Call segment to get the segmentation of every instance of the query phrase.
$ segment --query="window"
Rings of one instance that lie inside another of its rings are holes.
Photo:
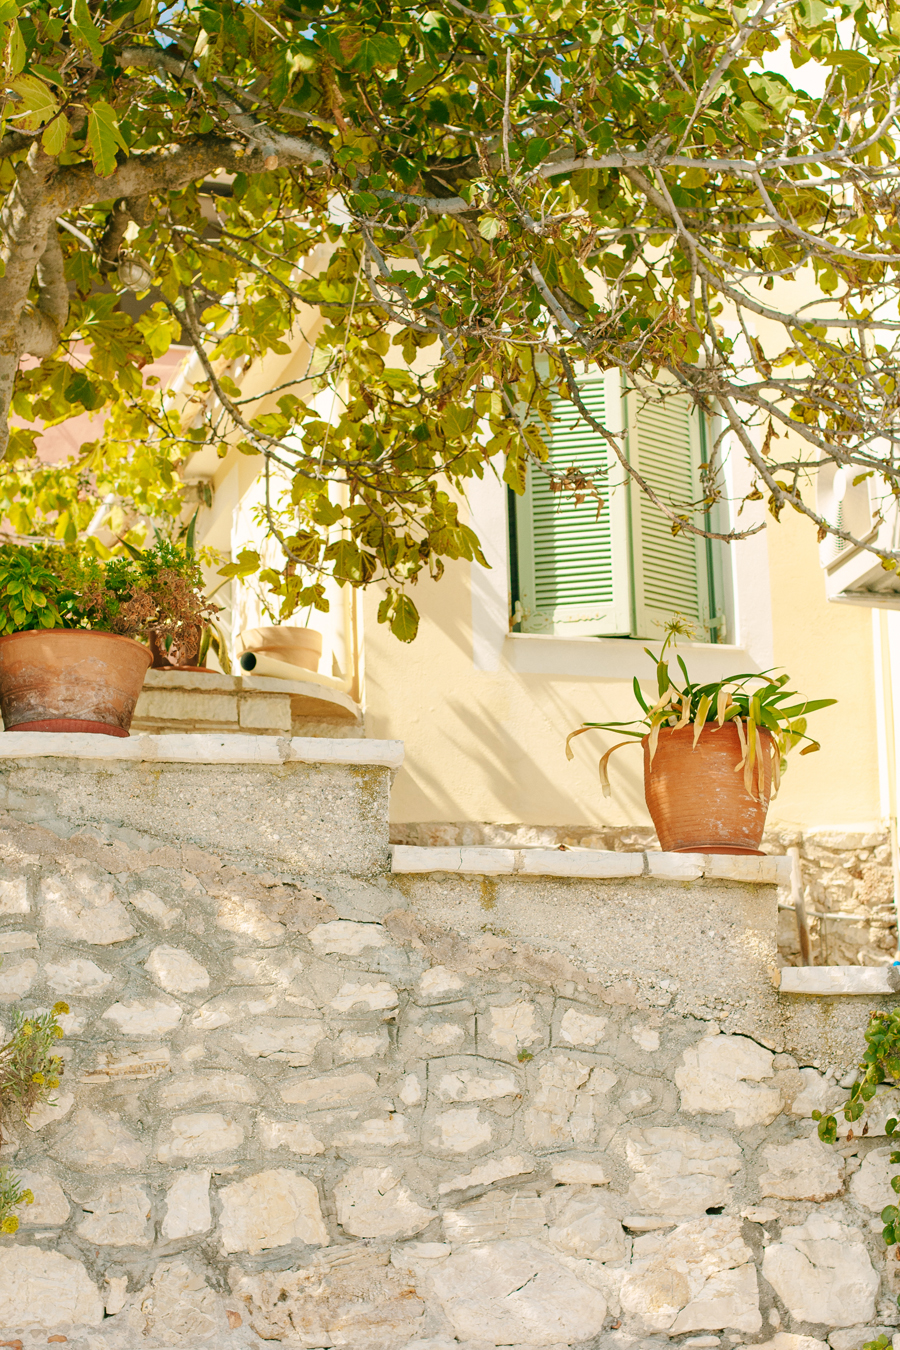
[[[558,415],[548,439],[551,466],[562,471],[574,466],[587,475],[607,468],[611,489],[598,516],[596,500],[590,497],[576,505],[572,492],[551,493],[547,476],[531,466],[524,496],[511,495],[510,513],[513,601],[518,604],[519,632],[569,636],[612,636],[658,639],[662,624],[676,612],[695,622],[702,641],[725,641],[723,618],[718,612],[723,594],[720,551],[709,541],[690,534],[672,535],[670,521],[632,482],[628,484],[611,448],[584,422],[573,403],[557,400]],[[622,392],[617,372],[581,381],[582,398],[593,416],[614,431],[625,429],[628,459],[663,499],[679,507],[700,497],[699,468],[706,452],[707,427],[689,395],[676,394],[661,404],[649,404],[634,391]]]

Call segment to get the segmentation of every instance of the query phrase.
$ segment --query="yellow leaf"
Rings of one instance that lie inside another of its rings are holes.
[[[717,706],[716,717],[719,727],[723,725],[725,719],[725,715],[730,704],[730,693],[724,688],[720,688],[717,698]]]
[[[42,135],[42,145],[46,154],[54,157],[60,154],[65,147],[71,130],[68,120],[65,115],[61,114],[49,123]]]
[[[758,746],[756,725],[751,716],[747,722],[747,753],[744,765],[744,785],[748,795],[753,799],[756,795],[753,790],[753,770],[756,763]]]
[[[744,766],[747,756],[747,747],[741,718],[738,715],[734,720],[738,735],[742,753],[739,761],[733,770],[736,772],[740,771]]]
[[[566,739],[565,748],[566,759],[570,761],[574,759],[574,752],[571,750],[570,743],[573,738],[582,734],[587,731],[595,729],[594,727],[584,726],[568,734]]]
[[[32,74],[21,74],[10,82],[10,88],[19,96],[15,106],[15,111],[8,120],[24,130],[35,131],[52,118],[59,108],[58,101],[48,85]]]
[[[711,696],[705,695],[700,700],[694,722],[694,731],[692,749],[696,748],[698,741],[703,730],[712,700]]]
[[[635,744],[640,743],[632,738],[631,739],[620,742],[615,745],[603,755],[599,762],[598,768],[602,794],[605,797],[611,797],[611,787],[608,775],[608,762],[612,754],[618,749],[630,744]]]

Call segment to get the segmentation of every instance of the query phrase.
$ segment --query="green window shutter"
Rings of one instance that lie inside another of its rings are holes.
[[[671,522],[633,482],[630,489],[634,604],[634,636],[653,640],[662,636],[662,625],[676,613],[696,622],[700,641],[709,641],[710,605],[710,557],[708,541],[691,534],[672,535]],[[628,406],[628,452],[630,461],[664,502],[679,510],[700,497],[699,465],[702,460],[700,414],[688,394],[671,396],[662,404],[642,403],[636,391],[630,391],[624,400]]]
[[[608,468],[610,453],[607,443],[588,426],[570,401],[556,400],[558,416],[548,437],[549,467],[562,472],[574,466],[587,476],[598,474],[596,484],[606,502],[598,517],[596,498],[588,497],[579,505],[571,492],[551,493],[546,473],[529,465],[526,493],[515,499],[515,528],[518,570],[518,597],[522,614],[520,631],[565,636],[628,635],[631,628],[627,532],[627,510],[624,491],[610,492],[599,472]],[[586,379],[581,383],[582,400],[594,418],[613,428],[621,414],[617,376]]]

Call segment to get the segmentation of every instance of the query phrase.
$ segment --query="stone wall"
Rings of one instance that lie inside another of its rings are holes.
[[[763,851],[780,856],[792,845],[800,848],[801,870],[815,964],[880,965],[894,960],[898,950],[897,924],[889,832],[883,826],[864,827],[824,826],[805,831],[781,827],[768,831],[763,843]],[[575,847],[622,851],[659,847],[652,828],[541,827],[511,824],[475,823],[391,824],[391,843],[415,846],[462,845],[500,847]],[[779,912],[778,941],[781,960],[786,964],[799,964],[801,954],[794,912],[784,907]],[[786,906],[791,900],[786,890],[781,899]]]
[[[659,854],[658,874],[599,879],[389,874],[386,813],[391,751],[356,742],[356,763],[310,763],[306,747],[268,741],[268,760],[233,736],[229,764],[206,764],[221,742],[194,737],[192,763],[165,737],[106,747],[103,762],[61,737],[59,757],[3,759],[51,738],[0,742],[0,1017],[66,1000],[65,1076],[56,1100],[7,1141],[1,1158],[26,1178],[36,1197],[17,1236],[0,1239],[0,1343],[96,1350],[294,1346],[356,1350],[650,1350],[668,1345],[854,1350],[877,1328],[899,1327],[897,1262],[885,1261],[877,1213],[891,1198],[884,1124],[892,1102],[879,1103],[866,1137],[820,1146],[808,1113],[838,1100],[853,1067],[872,1000],[783,997],[774,990],[776,887],[678,872],[685,860]]]

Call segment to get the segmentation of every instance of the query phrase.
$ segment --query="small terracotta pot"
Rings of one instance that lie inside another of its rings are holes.
[[[763,771],[763,787],[759,798],[750,795],[745,788],[743,770],[735,770],[742,756],[737,727],[731,721],[722,725],[706,724],[695,748],[693,725],[678,729],[662,727],[652,765],[649,754],[649,737],[643,738],[645,798],[663,851],[736,854],[758,854],[771,793],[773,741],[768,732],[758,729]],[[759,764],[753,770],[753,789],[758,791]]]
[[[47,629],[0,636],[0,707],[6,731],[76,731],[127,737],[134,710],[152,655],[147,647],[131,639],[102,632],[83,630]]]
[[[322,654],[323,640],[321,632],[310,628],[281,625],[249,629],[240,634],[238,644],[240,650],[266,654],[277,660],[317,673]]]

